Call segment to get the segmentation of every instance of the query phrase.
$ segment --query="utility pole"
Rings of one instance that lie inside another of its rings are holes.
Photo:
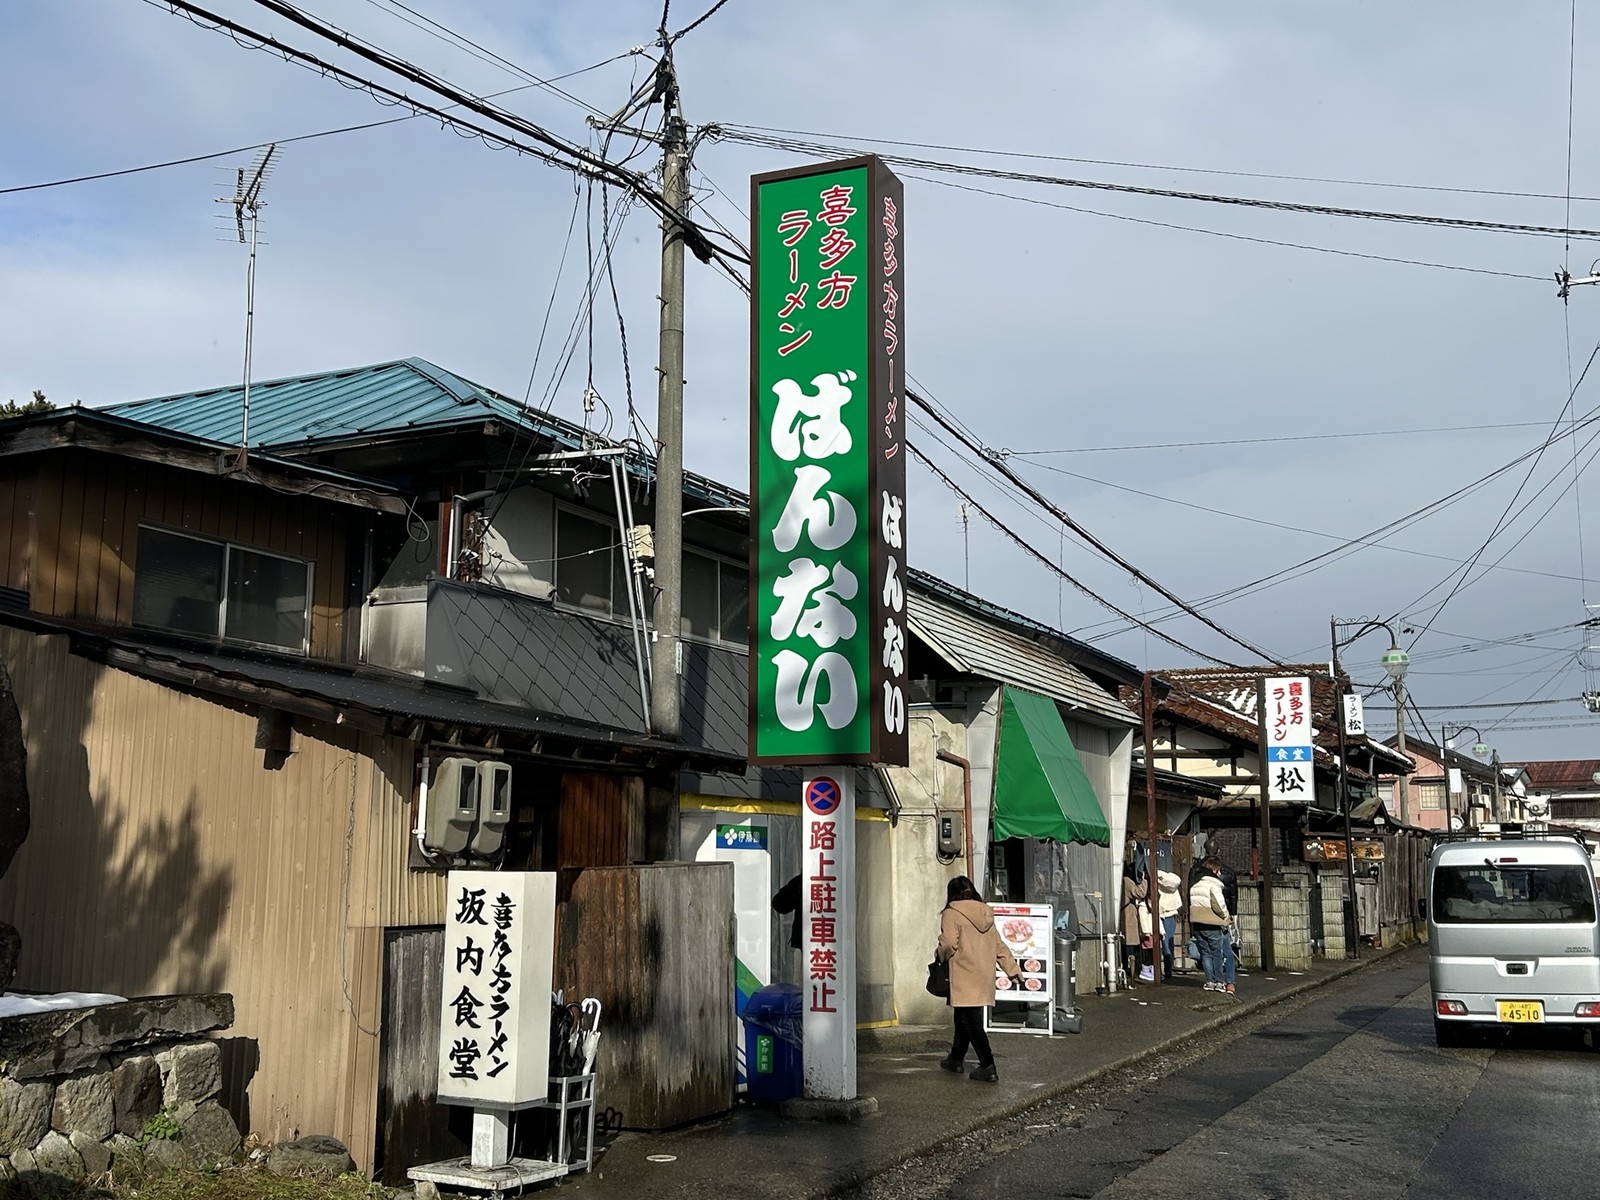
[[[684,272],[684,219],[688,202],[687,176],[690,152],[685,124],[676,110],[677,86],[669,52],[660,65],[666,74],[661,81],[666,118],[663,163],[663,193],[668,211],[663,215],[657,417],[657,465],[654,542],[656,595],[652,660],[651,731],[659,737],[676,739],[680,734],[682,568]]]
[[[1397,748],[1400,754],[1406,755],[1405,708],[1406,695],[1402,676],[1394,679],[1397,729]],[[1405,772],[1398,775],[1399,820],[1402,825],[1409,825],[1409,780]]]

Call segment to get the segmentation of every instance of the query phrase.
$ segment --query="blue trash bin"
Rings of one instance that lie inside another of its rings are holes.
[[[749,1097],[753,1102],[775,1104],[800,1095],[803,1089],[802,1064],[802,990],[793,984],[773,984],[761,988],[751,995],[742,1014],[745,1029],[746,1075]]]

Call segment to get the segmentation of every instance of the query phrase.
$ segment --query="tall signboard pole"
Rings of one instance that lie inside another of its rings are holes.
[[[908,763],[906,706],[903,189],[879,159],[867,156],[752,178],[751,624],[749,758],[754,763],[805,766],[802,902],[805,1086],[809,1098],[847,1101],[855,1097],[855,902],[854,821],[856,766]]]
[[[1261,961],[1263,970],[1275,970],[1271,886],[1272,854],[1270,810],[1273,799],[1306,805],[1314,801],[1314,728],[1310,679],[1306,677],[1262,678],[1259,697],[1262,787],[1262,841]]]

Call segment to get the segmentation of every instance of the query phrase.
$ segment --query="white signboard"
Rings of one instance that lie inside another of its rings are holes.
[[[1346,737],[1365,736],[1365,729],[1362,697],[1353,694],[1342,697],[1345,731]]]
[[[1022,981],[1019,989],[997,966],[996,975],[997,1000],[1050,1004],[1053,999],[1052,943],[1053,911],[1051,905],[993,904],[997,929],[1020,966]]]
[[[544,1101],[548,1088],[556,875],[545,872],[453,871],[448,875],[437,1093],[440,1101],[483,1109],[515,1109]]]
[[[1464,791],[1462,770],[1451,766],[1448,770],[1448,792],[1453,795],[1459,795]]]
[[[801,882],[804,1095],[808,1098],[846,1100],[856,1097],[855,849],[854,844],[855,779],[852,769],[842,768],[829,775],[815,774],[803,779]]]
[[[1266,755],[1267,791],[1269,800],[1310,803],[1314,798],[1312,694],[1309,680],[1305,677],[1278,677],[1264,679],[1264,705],[1261,718]]]

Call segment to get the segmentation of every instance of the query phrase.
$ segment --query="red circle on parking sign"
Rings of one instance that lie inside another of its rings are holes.
[[[826,777],[819,777],[808,782],[805,788],[804,798],[806,806],[814,813],[820,816],[830,815],[837,809],[841,801],[840,785],[834,780]]]

